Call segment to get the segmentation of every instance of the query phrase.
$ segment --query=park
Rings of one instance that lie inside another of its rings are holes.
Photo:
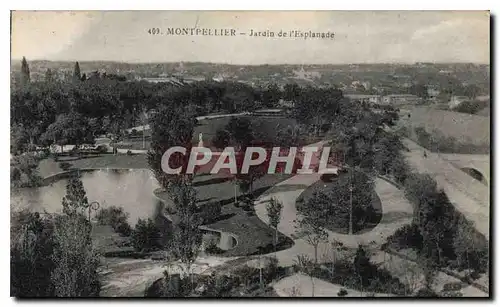
[[[379,113],[367,104],[354,103],[336,88],[318,88],[290,85],[281,90],[271,86],[261,91],[235,82],[201,82],[185,86],[122,81],[105,75],[96,80],[82,78],[75,63],[75,80],[68,83],[30,82],[12,93],[11,196],[12,226],[15,234],[11,262],[16,295],[59,296],[157,296],[163,297],[218,296],[485,296],[484,284],[488,263],[488,240],[466,212],[458,210],[432,177],[412,167],[416,154],[408,151],[408,141],[397,130],[398,112],[390,107]],[[88,282],[63,287],[61,281],[72,274],[80,274]],[[32,274],[34,279],[44,285],[35,290],[23,279],[24,274]],[[50,264],[41,271],[28,266],[38,261]],[[286,96],[294,98],[290,108],[282,103]],[[35,260],[28,258],[30,248],[38,252]],[[71,236],[82,237],[82,244],[68,240]],[[72,104],[65,104],[61,97],[71,97]],[[61,265],[70,260],[77,264],[70,267]],[[26,239],[35,240],[27,247]]]

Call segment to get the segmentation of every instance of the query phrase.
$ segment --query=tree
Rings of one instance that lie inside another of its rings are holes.
[[[62,114],[57,117],[55,122],[50,125],[42,136],[42,140],[49,143],[52,142],[61,146],[61,154],[64,150],[64,145],[73,144],[77,147],[81,144],[86,143],[94,143],[94,137],[89,125],[89,122],[79,113],[72,112],[67,114]]]
[[[131,234],[131,242],[133,247],[138,251],[146,251],[158,249],[162,247],[161,240],[160,242],[161,235],[160,230],[151,218],[146,219],[138,219],[137,223]]]
[[[284,90],[283,97],[284,95],[284,100],[289,101],[294,101],[300,94],[301,88],[295,83],[291,83],[293,84],[287,84],[284,86]]]
[[[364,227],[365,223],[369,221],[373,216],[372,198],[374,193],[374,184],[372,179],[367,175],[361,172],[347,169],[347,173],[341,173],[331,184],[327,190],[320,190],[314,191],[311,197],[303,204],[296,207],[301,214],[312,217],[316,220],[315,224],[322,223],[323,227],[330,229],[342,230],[346,232],[351,229],[351,218],[352,220],[352,231],[355,232]]]
[[[28,151],[29,147],[29,135],[26,130],[25,128],[20,125],[12,124],[10,130],[11,141],[10,144],[10,152],[15,155]]]
[[[82,77],[81,75],[80,68],[78,61],[75,63],[73,77],[74,81],[81,81]]]
[[[187,274],[191,276],[191,284],[193,287],[193,278],[191,270],[191,267],[198,255],[202,241],[202,235],[199,227],[202,223],[201,219],[197,213],[196,199],[196,192],[189,181],[183,180],[176,185],[172,187],[172,199],[176,207],[176,220],[174,224],[173,249],[181,261],[185,266]]]
[[[390,172],[392,168],[392,164],[397,158],[400,154],[400,150],[403,149],[403,145],[400,140],[400,139],[396,134],[388,133],[384,133],[376,142],[373,146],[374,155],[373,160],[374,166],[377,171],[382,175],[386,175]]]
[[[353,262],[354,270],[360,279],[361,283],[363,287],[367,286],[372,278],[373,273],[372,271],[373,267],[367,254],[363,247],[359,245]]]
[[[272,83],[270,83],[264,91],[262,95],[262,99],[265,106],[270,107],[276,106],[276,105],[279,101],[281,97],[281,92],[279,88],[276,84]]]
[[[149,166],[162,188],[169,192],[171,185],[183,180],[183,176],[189,160],[189,156],[192,146],[192,138],[195,125],[197,119],[185,108],[181,108],[161,107],[153,116],[150,122],[151,132],[151,146],[147,157]],[[163,171],[161,163],[163,154],[170,148],[176,146],[180,146],[186,148],[186,155],[178,153],[172,154],[169,160],[170,167],[174,169],[178,167],[182,167],[181,175],[167,174]]]
[[[21,84],[23,87],[30,83],[30,71],[29,66],[25,57],[23,56],[21,64]]]
[[[293,115],[299,123],[310,126],[314,129],[314,133],[317,137],[321,131],[321,127],[324,125],[330,125],[339,109],[341,101],[344,99],[341,91],[333,88],[327,89],[320,89],[309,87],[301,90],[295,101],[295,106],[293,111]]]
[[[228,146],[230,142],[231,136],[229,132],[227,130],[223,129],[217,129],[216,133],[211,142],[213,146],[215,146],[217,149],[222,150]]]
[[[310,277],[312,289],[311,295],[313,298],[315,294],[314,273],[314,272],[317,262],[313,262],[307,255],[297,255],[297,259],[295,260],[295,264],[298,266],[299,270],[305,274]]]
[[[317,256],[318,247],[321,242],[326,242],[328,238],[328,233],[325,231],[327,215],[324,214],[328,211],[327,202],[323,201],[325,199],[320,193],[317,197],[313,197],[309,199],[304,207],[300,212],[301,214],[297,222],[297,231],[299,236],[305,236],[307,242],[313,246],[315,255],[314,263],[317,264],[318,260],[318,254]]]
[[[269,202],[266,206],[267,213],[269,220],[269,225],[275,229],[274,247],[276,253],[276,249],[278,240],[278,228],[277,228],[281,218],[281,214],[283,207],[282,203],[275,198],[271,198]]]
[[[53,240],[52,234],[53,230],[53,225],[52,221],[40,216],[40,214],[27,211],[12,212],[11,231],[11,241],[10,264],[11,272],[10,276],[11,280],[11,296],[18,297],[54,297],[54,288],[50,278],[55,265],[52,260]]]
[[[488,264],[489,245],[485,237],[476,230],[471,222],[462,217],[458,218],[456,230],[453,240],[454,254],[455,252],[457,264],[459,268],[470,269],[480,271],[486,271]]]
[[[250,119],[243,117],[232,117],[228,123],[225,127],[225,130],[228,131],[232,139],[239,147],[239,151],[244,151],[251,143],[254,139],[254,131]]]
[[[83,183],[78,175],[72,175],[68,181],[66,187],[66,194],[62,201],[63,208],[63,212],[68,215],[74,215],[79,213],[83,213],[88,206],[88,199],[84,188]]]
[[[91,225],[83,214],[75,214],[58,216],[55,221],[54,238],[54,252],[52,258],[56,266],[51,275],[51,279],[55,289],[55,296],[60,297],[98,297],[100,290],[100,284],[97,270],[99,265],[99,256],[92,246],[91,233]]]
[[[296,126],[278,127],[278,130],[276,136],[276,145],[280,146],[281,147],[286,147],[299,146],[301,139],[301,130],[300,128],[297,124]]]

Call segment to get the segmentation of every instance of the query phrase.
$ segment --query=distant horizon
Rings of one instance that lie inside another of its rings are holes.
[[[490,62],[433,62],[427,61],[405,62],[368,62],[346,63],[272,63],[250,64],[228,63],[221,62],[199,61],[161,61],[141,62],[106,60],[66,60],[44,59],[32,59],[26,58],[27,62],[52,62],[75,63],[75,62],[82,63],[106,63],[129,64],[176,64],[180,63],[189,64],[199,63],[206,64],[224,65],[237,66],[281,66],[286,65],[301,66],[316,65],[320,66],[335,65],[405,65],[428,64],[434,64],[438,65],[449,64],[465,64],[482,65],[491,66]],[[11,61],[17,61],[21,62],[23,58],[11,58]]]

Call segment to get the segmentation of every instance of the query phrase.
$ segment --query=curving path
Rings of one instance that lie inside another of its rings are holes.
[[[302,238],[296,238],[296,225],[295,220],[297,219],[296,200],[305,189],[320,179],[320,175],[316,174],[310,175],[300,174],[278,184],[255,202],[255,208],[257,216],[266,223],[268,223],[266,205],[271,198],[275,198],[282,202],[283,208],[280,222],[277,229],[282,233],[294,239],[295,245],[289,249],[278,252],[276,255],[280,263],[285,266],[292,265],[298,254],[305,254],[314,257],[314,248]],[[404,225],[411,223],[413,210],[411,205],[406,199],[403,192],[393,185],[382,179],[377,178],[375,182],[375,189],[381,201],[383,214],[382,218],[378,225],[370,231],[360,234],[349,235],[336,233],[327,230],[330,242],[334,240],[341,242],[348,248],[357,248],[358,244],[369,245],[380,245],[385,243],[387,237],[393,234],[395,230]],[[323,243],[318,248],[318,261],[323,262],[328,262],[332,260],[331,246],[330,243]]]
[[[295,220],[297,219],[296,200],[305,189],[319,180],[320,180],[320,174],[299,174],[279,183],[255,201],[255,206],[256,214],[263,222],[268,223],[266,205],[271,198],[277,198],[283,205],[280,222],[277,229],[282,233],[294,239],[294,246],[289,249],[277,252],[276,256],[281,265],[286,266],[293,265],[297,255],[305,254],[314,259],[314,248],[303,238],[296,238],[296,225]],[[356,235],[341,234],[332,232],[327,230],[329,242],[337,241],[342,242],[345,247],[356,248],[360,244],[366,245],[371,244],[381,245],[385,242],[387,237],[393,234],[394,231],[403,225],[411,223],[413,210],[412,206],[404,196],[404,192],[400,190],[395,186],[378,177],[375,182],[375,190],[380,199],[382,208],[383,215],[379,224],[370,231]],[[331,262],[334,256],[330,243],[323,243],[318,246],[318,262]],[[326,142],[320,142],[308,146],[320,146]]]

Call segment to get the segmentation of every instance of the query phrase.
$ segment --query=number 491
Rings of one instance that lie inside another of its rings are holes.
[[[152,35],[155,35],[160,34],[160,29],[158,28],[150,28],[147,32]]]

